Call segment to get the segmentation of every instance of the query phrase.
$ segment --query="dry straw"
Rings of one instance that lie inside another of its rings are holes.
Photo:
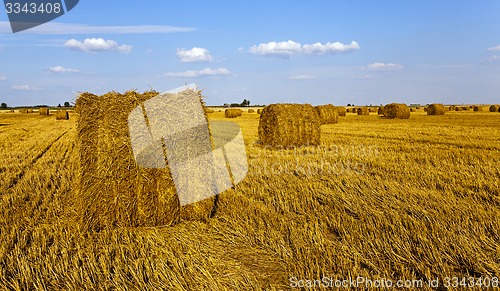
[[[432,104],[428,106],[427,111],[427,115],[444,115],[446,110],[443,104]]]
[[[408,119],[410,116],[410,111],[409,107],[405,104],[391,103],[392,104],[387,104],[384,108],[384,117],[388,118],[389,119],[396,119],[394,118],[403,119]]]
[[[264,108],[260,117],[258,129],[260,141],[264,146],[268,146],[278,148],[311,145],[320,145],[321,130],[320,129],[321,121],[317,111],[311,104],[271,104]]]
[[[104,227],[121,226],[148,226],[171,225],[176,223],[181,219],[207,219],[214,206],[214,197],[192,204],[181,207],[169,168],[143,168],[136,163],[131,144],[128,125],[128,117],[131,111],[135,108],[158,94],[155,90],[142,93],[129,91],[123,94],[112,92],[99,96],[89,93],[82,93],[76,101],[76,111],[79,115],[77,131],[80,166],[78,194],[79,208],[83,226],[88,229],[100,229]],[[178,94],[192,94],[192,91],[185,91]],[[193,106],[192,103],[184,106]]]
[[[342,106],[335,106],[336,111],[337,109],[338,115],[339,116],[346,116],[346,112],[347,112],[346,108]]]
[[[256,111],[253,109],[248,109],[248,113],[253,113]]]
[[[69,113],[65,110],[58,110],[56,113],[56,120],[69,120]]]
[[[498,105],[492,105],[489,107],[489,111],[492,112],[498,112],[500,108],[500,106]]]
[[[39,114],[42,115],[48,115],[46,116],[50,115],[50,113],[49,108],[40,108],[39,110]]]
[[[321,120],[321,124],[334,124],[338,123],[338,117],[339,115],[337,110],[333,105],[329,104],[325,105],[321,105],[315,107],[318,113]]]
[[[370,112],[369,111],[368,107],[361,107],[357,109],[357,115],[369,115]]]
[[[235,118],[241,116],[243,111],[240,109],[226,109],[225,112],[225,117],[228,118]]]

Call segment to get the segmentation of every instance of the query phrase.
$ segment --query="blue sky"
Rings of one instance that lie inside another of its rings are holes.
[[[394,102],[417,103],[500,103],[500,1],[441,1],[419,0],[395,1],[108,1],[82,0],[73,10],[51,22],[20,33],[12,34],[5,9],[0,10],[0,101],[13,106],[43,104],[56,105],[65,101],[73,101],[79,92],[86,91],[102,94],[111,90],[117,91],[154,89],[164,91],[189,83],[196,83],[203,89],[209,106],[248,99],[255,105],[281,102],[344,105],[348,103],[359,105]]]

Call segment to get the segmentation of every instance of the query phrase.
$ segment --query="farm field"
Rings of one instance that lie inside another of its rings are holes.
[[[244,112],[242,116],[230,119],[241,126],[248,155],[249,171],[247,177],[236,187],[221,194],[216,215],[207,222],[187,221],[167,227],[105,229],[99,232],[83,231],[78,221],[75,192],[79,171],[77,150],[75,146],[77,114],[70,114],[70,121],[56,121],[54,116],[0,112],[0,290],[286,290],[310,280],[328,278],[339,280],[361,277],[372,279],[429,281],[438,278],[443,282],[446,277],[499,279],[500,270],[500,113],[463,111],[449,112],[442,116],[429,116],[422,111],[412,112],[409,120],[387,120],[373,113],[366,117],[351,113],[339,118],[338,124],[322,125],[321,146],[276,150],[267,149],[258,144],[258,114]],[[208,117],[214,120],[228,120],[217,110]]]

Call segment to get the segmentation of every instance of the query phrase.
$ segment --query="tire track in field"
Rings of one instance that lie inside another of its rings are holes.
[[[43,157],[46,152],[60,139],[66,134],[69,132],[65,131],[44,149],[26,166],[10,181],[4,191],[5,192],[11,189],[15,186],[16,186],[19,181],[23,178],[25,174],[39,159]]]

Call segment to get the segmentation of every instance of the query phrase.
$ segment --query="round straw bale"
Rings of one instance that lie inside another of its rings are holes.
[[[206,107],[204,108],[206,113],[214,113],[214,110]]]
[[[65,110],[58,110],[56,113],[56,120],[69,120],[69,113]]]
[[[410,112],[416,112],[416,109],[414,108],[410,108]]]
[[[455,106],[451,105],[453,106],[449,106],[448,109],[450,111],[454,111],[455,110]]]
[[[369,115],[369,111],[368,107],[361,107],[357,109],[357,115]]]
[[[474,105],[473,107],[473,111],[478,112],[483,111],[483,107],[482,106],[478,106]]]
[[[498,105],[492,105],[489,107],[489,111],[492,112],[498,112],[500,108],[500,106]]]
[[[378,116],[379,115],[383,115],[384,113],[384,107],[380,106],[377,111]]]
[[[321,124],[336,124],[338,121],[338,112],[334,106],[330,104],[326,104],[328,105],[323,105],[317,106],[315,107],[318,112],[319,116],[321,120]]]
[[[432,104],[428,106],[427,111],[427,115],[444,115],[446,110],[444,106],[441,104],[439,104],[435,103],[437,104]]]
[[[228,118],[235,118],[241,116],[243,111],[240,109],[226,109],[225,112],[225,117]]]
[[[46,116],[50,115],[49,108],[40,108],[39,110],[39,114],[42,115],[48,115]]]
[[[463,106],[460,108],[464,111],[467,111],[471,108],[464,106]]]
[[[309,145],[319,145],[321,132],[320,128],[321,120],[316,109],[311,104],[272,104],[265,107],[262,112],[260,117],[258,129],[261,144],[272,147],[289,147]]]
[[[262,113],[262,109],[257,109],[257,114],[261,115],[260,114]]]
[[[455,109],[455,111],[462,111],[463,110],[462,107],[456,106]]]
[[[409,107],[405,104],[391,103],[392,104],[387,104],[384,108],[384,117],[391,119],[397,118],[400,119],[408,119],[410,116],[410,111]]]
[[[253,109],[248,109],[248,113],[253,113],[256,111]]]
[[[347,112],[345,107],[341,106],[334,106],[337,111],[339,116],[346,116],[346,112]]]
[[[215,196],[189,205],[181,206],[170,170],[169,166],[162,168],[149,168],[141,167],[136,161],[133,152],[129,130],[129,114],[135,109],[146,101],[158,95],[154,90],[142,93],[130,91],[123,94],[112,92],[99,96],[89,93],[81,93],[76,102],[76,110],[78,114],[77,139],[77,147],[79,154],[80,168],[79,175],[79,186],[76,192],[79,203],[78,207],[84,228],[99,229],[116,226],[155,226],[175,224],[182,219],[197,220],[206,220],[213,209]],[[179,93],[178,98],[185,100],[184,96],[192,97],[193,91],[187,90]],[[200,104],[186,104],[186,106],[203,106],[200,95]]]

